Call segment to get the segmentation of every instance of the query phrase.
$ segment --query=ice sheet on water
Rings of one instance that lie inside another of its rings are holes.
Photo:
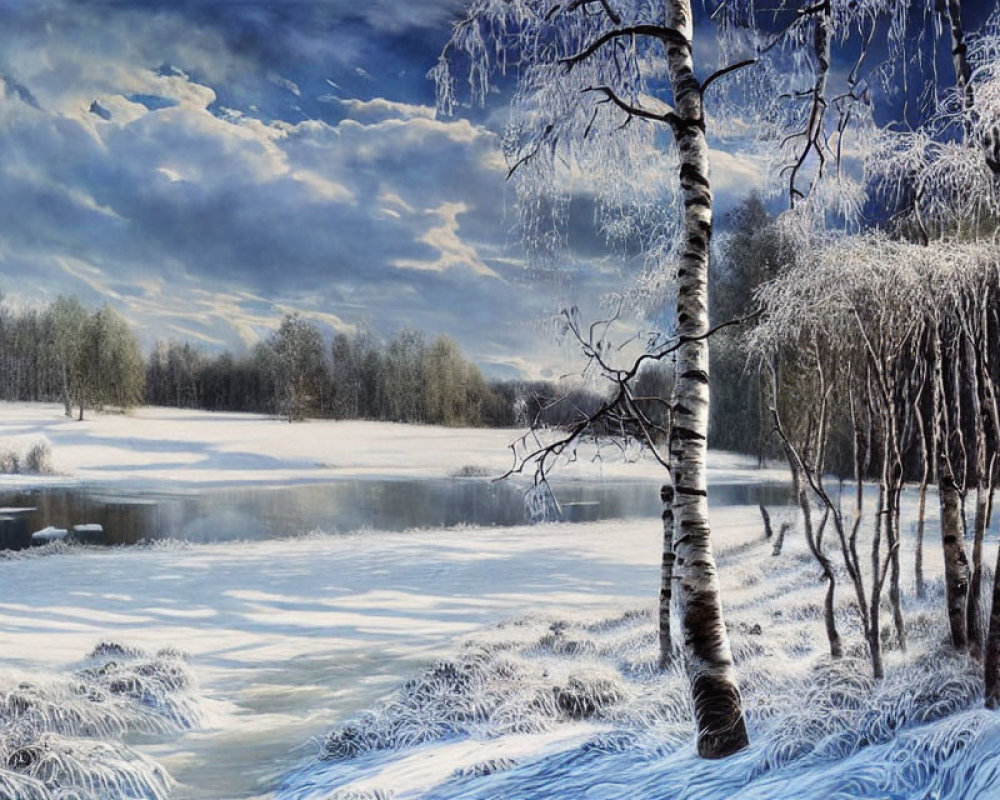
[[[123,800],[135,798],[159,800],[168,796],[172,781],[164,769],[120,741],[127,734],[169,734],[197,725],[200,715],[193,678],[181,654],[168,649],[153,654],[107,641],[94,648],[79,671],[69,675],[23,675],[12,672],[0,674],[0,797],[27,800]]]

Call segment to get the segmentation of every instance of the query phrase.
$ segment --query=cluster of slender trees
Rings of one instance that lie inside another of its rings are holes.
[[[173,342],[156,345],[148,361],[146,399],[149,404],[277,414],[291,421],[311,417],[386,420],[474,426],[488,424],[502,416],[503,400],[453,340],[441,335],[429,344],[421,332],[405,328],[386,344],[365,327],[352,334],[340,333],[327,342],[317,324],[295,313],[284,318],[275,332],[245,355],[237,358],[228,352],[210,356],[188,343]]]
[[[991,604],[984,601],[983,541],[992,511],[1000,433],[996,388],[1000,366],[994,346],[1000,329],[1000,228],[997,91],[1000,87],[1000,20],[993,18],[975,38],[965,34],[960,1],[935,10],[949,41],[955,81],[915,127],[877,130],[864,163],[873,194],[896,212],[888,224],[854,235],[786,226],[782,232],[794,257],[789,266],[761,286],[755,295],[763,315],[750,336],[751,350],[770,386],[769,410],[795,479],[807,539],[827,581],[826,624],[832,656],[840,656],[840,638],[834,621],[835,558],[842,564],[855,596],[875,676],[883,675],[881,608],[886,589],[895,647],[906,650],[902,581],[901,499],[907,479],[917,483],[917,515],[913,553],[915,594],[925,593],[923,567],[929,486],[937,487],[946,608],[952,645],[983,664],[987,706],[1000,705],[1000,584],[994,579]],[[847,513],[824,477],[830,470],[855,480],[853,508]],[[868,553],[859,552],[859,528],[866,502],[874,503]],[[839,558],[823,551],[823,533],[832,526]],[[862,481],[873,477],[878,495],[866,501]],[[810,499],[818,504],[822,514],[814,526]],[[992,605],[988,622],[983,605]]]
[[[423,334],[407,327],[386,343],[364,326],[352,334],[340,333],[329,342],[315,323],[295,314],[286,316],[273,334],[244,355],[210,354],[187,342],[160,342],[144,360],[134,332],[124,318],[108,306],[89,311],[74,297],[60,297],[45,307],[14,308],[0,299],[0,400],[63,402],[67,414],[83,419],[87,409],[130,408],[141,404],[222,411],[241,411],[278,415],[292,421],[310,417],[381,420],[461,426],[515,427],[529,424],[560,425],[577,420],[600,402],[599,396],[583,388],[566,389],[545,381],[488,381],[453,340],[441,335],[428,344]]]
[[[144,390],[144,363],[138,343],[127,322],[109,306],[89,311],[72,297],[61,297],[44,308],[29,308],[16,311],[4,303],[0,294],[0,399],[30,401],[46,400],[63,402],[68,417],[74,413],[82,420],[86,409],[108,406],[129,407],[142,402]]]
[[[938,486],[948,617],[954,645],[985,661],[987,702],[996,705],[1000,691],[1000,587],[989,634],[979,613],[983,530],[989,517],[998,437],[995,407],[996,358],[986,343],[997,333],[995,238],[1000,202],[1000,15],[993,15],[975,36],[967,35],[962,0],[777,0],[710,0],[700,27],[691,0],[470,0],[434,71],[442,111],[459,103],[459,76],[480,102],[513,78],[515,88],[504,144],[528,253],[548,265],[567,241],[569,198],[588,191],[610,244],[646,253],[647,270],[629,294],[639,312],[673,302],[672,331],[648,338],[646,353],[622,363],[608,334],[618,319],[568,323],[584,357],[584,371],[609,385],[606,401],[561,437],[522,454],[543,481],[547,467],[589,430],[612,427],[644,442],[670,473],[664,501],[660,626],[661,664],[673,660],[672,605],[679,613],[701,756],[723,757],[748,745],[712,551],[704,461],[710,417],[710,366],[736,377],[740,391],[723,394],[714,420],[730,419],[742,395],[754,398],[748,423],[727,435],[743,449],[756,438],[758,454],[777,446],[792,468],[807,541],[827,581],[827,630],[833,657],[843,652],[833,612],[841,563],[850,585],[876,677],[883,676],[881,612],[885,593],[898,647],[905,647],[900,501],[904,479],[920,482],[917,540],[922,548],[929,485]],[[725,306],[726,270],[711,269],[713,221],[709,137],[715,135],[756,152],[769,192],[788,201],[779,224],[761,233],[745,227],[728,256],[759,258],[757,274],[730,272],[752,288],[712,322],[708,301]],[[670,392],[647,398],[636,391],[641,368],[652,360],[672,363]],[[722,67],[708,75],[697,65],[696,29],[722,58]],[[828,485],[828,469],[853,478],[855,499],[849,511]],[[975,493],[971,555],[966,546],[966,497]],[[878,496],[866,500],[864,480],[874,478]],[[668,410],[664,420],[650,417],[650,403]],[[919,557],[914,580],[924,586]]]
[[[986,646],[986,623],[982,614],[983,539],[990,514],[1000,430],[995,391],[1000,365],[990,344],[997,337],[1000,252],[993,245],[949,241],[915,244],[875,233],[833,241],[800,253],[792,267],[757,292],[766,314],[751,335],[750,346],[768,380],[770,413],[795,477],[807,537],[828,581],[827,624],[832,654],[839,655],[840,647],[833,614],[835,571],[822,547],[823,531],[829,526],[855,594],[876,677],[883,673],[880,611],[883,589],[887,587],[896,647],[906,650],[901,594],[901,499],[906,479],[917,482],[918,509],[913,550],[914,586],[918,596],[926,591],[923,571],[928,487],[937,486],[948,617],[953,644],[982,660]],[[877,484],[869,555],[871,566],[866,586],[857,537],[866,500],[862,481],[869,477]],[[830,471],[853,479],[856,488],[849,512],[843,509],[839,492],[826,485]],[[987,691],[996,703],[997,676],[987,674]],[[814,527],[809,498],[820,506],[822,518]],[[966,530],[971,530],[971,554],[966,545]]]
[[[565,388],[548,381],[489,381],[453,340],[441,335],[429,343],[421,332],[406,327],[386,343],[365,326],[352,333],[338,333],[328,343],[316,324],[294,313],[285,317],[272,335],[238,358],[229,352],[211,355],[188,343],[162,341],[153,350],[147,364],[145,401],[149,404],[221,411],[241,411],[280,415],[291,422],[308,417],[373,420],[463,426],[513,427],[531,424],[563,425],[580,418],[600,402],[600,397],[585,388]]]

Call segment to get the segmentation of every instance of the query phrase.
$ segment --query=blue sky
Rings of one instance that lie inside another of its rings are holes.
[[[451,0],[321,0],[317,2],[176,0],[152,2],[0,2],[4,23],[0,32],[0,129],[0,288],[15,302],[43,302],[63,292],[75,293],[88,303],[110,302],[134,323],[146,345],[159,338],[179,338],[239,350],[264,337],[286,311],[299,310],[334,330],[368,324],[387,337],[404,325],[453,336],[492,376],[552,376],[572,364],[545,330],[544,317],[564,304],[582,304],[621,285],[615,258],[602,251],[592,232],[592,214],[582,208],[574,226],[576,250],[559,276],[542,280],[526,267],[519,249],[497,136],[504,119],[498,108],[437,120],[433,107],[434,87],[425,76],[445,41],[458,4]],[[753,187],[756,175],[752,162],[723,153],[713,168],[722,208]]]

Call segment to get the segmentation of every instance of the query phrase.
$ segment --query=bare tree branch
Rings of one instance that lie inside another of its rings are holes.
[[[614,30],[607,32],[598,38],[583,50],[576,54],[562,59],[558,62],[566,65],[567,69],[571,69],[577,64],[585,60],[591,56],[607,43],[624,37],[644,36],[659,39],[665,43],[689,47],[690,43],[682,33],[667,26],[643,24]]]
[[[741,61],[720,69],[713,73],[702,83],[701,90],[703,96],[713,82],[731,73],[752,65],[757,63],[759,59],[754,58]]]
[[[624,101],[608,86],[587,87],[583,92],[601,92],[606,96],[606,100],[601,102],[612,102],[631,117],[634,116],[655,121],[662,122],[672,125],[679,121],[679,117],[671,110],[663,114],[658,114],[630,104]]]

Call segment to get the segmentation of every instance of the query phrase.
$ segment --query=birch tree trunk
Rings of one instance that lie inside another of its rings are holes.
[[[661,567],[661,582],[659,600],[659,640],[660,650],[659,663],[661,670],[668,666],[672,658],[671,615],[672,588],[675,558],[674,549],[674,515],[673,506],[675,495],[673,487],[668,484],[662,486],[660,495],[663,506],[662,516],[663,528],[663,549]]]
[[[967,605],[967,637],[970,656],[978,661],[983,657],[984,621],[982,617],[982,553],[985,534],[988,493],[987,476],[986,438],[983,389],[979,379],[981,372],[980,357],[970,335],[966,335],[966,343],[973,409],[973,422],[975,438],[975,450],[977,485],[973,530],[973,547],[972,570]]]
[[[749,745],[739,691],[733,674],[731,649],[723,618],[718,577],[711,546],[705,466],[709,410],[708,309],[709,246],[712,230],[712,197],[709,179],[709,163],[700,85],[693,70],[693,17],[690,0],[665,0],[665,24],[673,33],[666,41],[669,79],[673,90],[676,118],[673,125],[680,159],[679,173],[684,203],[684,248],[677,274],[677,332],[681,342],[677,362],[670,445],[674,499],[676,565],[680,569],[679,602],[698,736],[698,754],[704,757],[720,759]]]
[[[834,660],[842,658],[843,654],[842,642],[836,627],[835,614],[835,597],[836,585],[835,572],[829,559],[823,551],[822,542],[822,535],[828,520],[830,512],[827,508],[820,524],[818,533],[814,530],[812,514],[812,509],[806,488],[803,484],[801,470],[795,462],[794,458],[789,456],[793,477],[793,491],[802,513],[804,534],[809,549],[821,567],[823,580],[827,580],[827,589],[824,602],[824,620],[831,656]]]
[[[986,646],[984,677],[985,681],[985,704],[987,708],[995,709],[1000,706],[1000,581],[994,579],[990,618]],[[995,567],[995,575],[1000,575],[1000,552],[999,550]]]
[[[759,511],[760,511],[764,527],[765,540],[771,540],[773,537],[773,529],[769,513],[763,504],[759,504]]]
[[[903,482],[903,475],[898,418],[896,412],[895,401],[890,390],[886,394],[888,407],[886,417],[886,466],[884,474],[886,481],[886,506],[885,526],[890,561],[889,594],[894,626],[900,651],[905,652],[907,646],[900,585],[900,498]]]
[[[780,524],[778,533],[774,538],[774,543],[772,547],[772,557],[777,557],[781,555],[786,534],[792,526],[790,522],[784,521]]]
[[[924,443],[922,453],[922,472],[919,490],[918,511],[914,562],[915,588],[917,597],[922,600],[925,596],[925,587],[923,565],[923,544],[925,528],[926,510],[926,502],[929,479],[928,457],[926,451],[926,445]],[[921,430],[921,438],[925,434]]]
[[[921,406],[921,399],[918,393],[914,409],[920,448],[922,470],[919,491],[918,514],[916,537],[914,567],[916,596],[922,600],[925,595],[925,589],[923,565],[923,548],[925,528],[927,491],[931,475],[931,467],[936,457],[936,446],[928,447],[927,434],[927,428]],[[926,374],[922,372],[921,382]],[[922,353],[917,358],[923,358]]]
[[[882,650],[880,613],[881,609],[882,586],[881,551],[882,531],[886,515],[885,488],[882,484],[879,488],[879,495],[871,548],[872,589],[870,595],[868,640],[873,669],[873,676],[877,681],[884,677]]]
[[[960,498],[949,455],[948,429],[946,418],[943,372],[943,355],[939,325],[935,322],[933,347],[934,397],[935,417],[934,424],[934,434],[937,438],[940,515],[940,529],[944,560],[946,605],[953,646],[957,649],[965,649],[967,643],[965,618],[969,578],[969,569],[965,547]]]
[[[951,40],[951,48],[953,64],[956,77],[956,88],[966,109],[972,108],[974,104],[974,93],[972,83],[972,70],[967,57],[967,47],[962,19],[961,0],[948,0],[948,18]]]
[[[998,551],[997,562],[994,573],[991,610],[985,648],[985,694],[987,707],[996,708],[1000,703],[1000,551]],[[984,298],[982,328],[984,337],[981,379],[985,387],[986,409],[993,437],[994,448],[1000,446],[1000,410],[997,403],[995,386],[989,368],[990,358],[988,348],[989,337],[997,334],[996,328],[991,329],[987,303]],[[995,450],[988,469],[989,475],[989,490],[984,527],[989,525],[989,518],[991,514],[994,483],[993,471],[995,464],[996,454]]]

